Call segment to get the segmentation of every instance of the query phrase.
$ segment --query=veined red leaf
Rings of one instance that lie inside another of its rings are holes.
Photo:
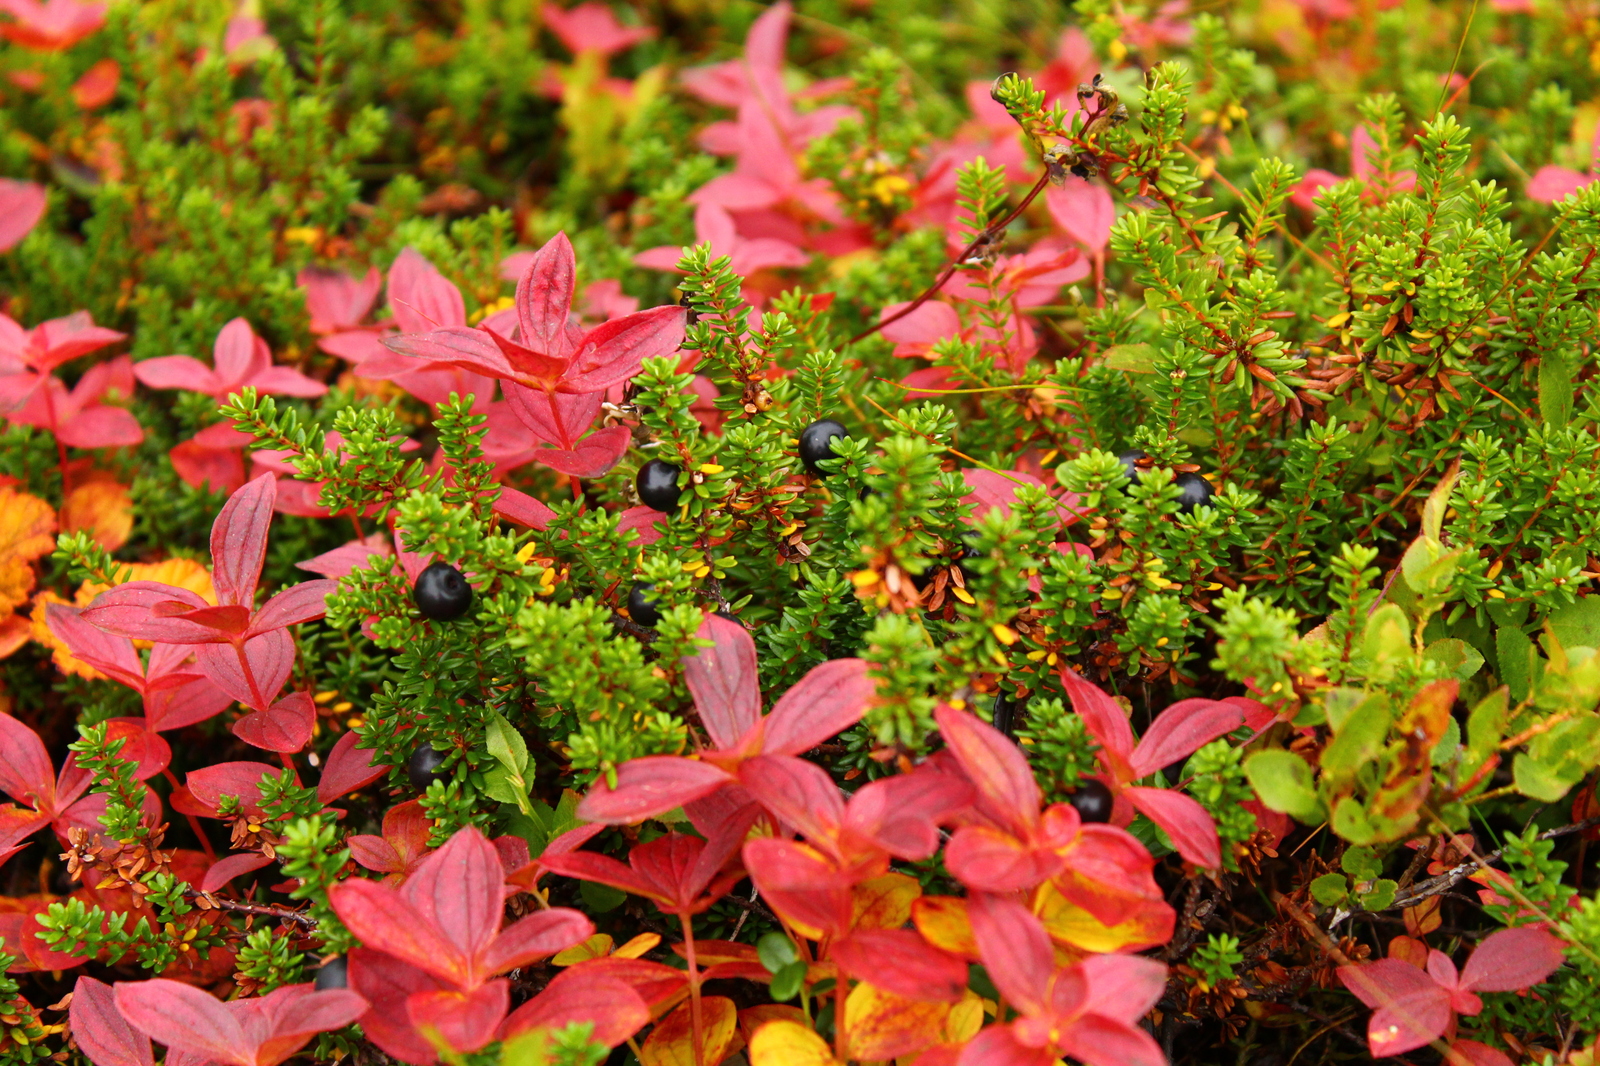
[[[1214,869],[1221,865],[1220,842],[1215,824],[1210,815],[1196,800],[1175,790],[1143,787],[1131,787],[1123,790],[1129,801],[1166,832],[1181,855],[1187,860],[1208,869]]]
[[[502,1040],[533,1029],[559,1029],[569,1024],[587,1022],[593,1025],[591,1040],[609,1047],[617,1047],[650,1021],[650,1009],[636,990],[620,979],[579,965],[558,974],[540,993],[517,1009],[506,1019],[500,1034]]]
[[[1243,713],[1238,706],[1226,702],[1201,699],[1185,699],[1174,703],[1158,715],[1133,752],[1130,761],[1135,779],[1144,777],[1189,755],[1204,745],[1239,728],[1243,722]]]
[[[233,733],[252,746],[270,751],[284,753],[299,752],[310,741],[315,721],[315,706],[308,693],[296,692],[279,699],[264,711],[254,711],[240,718],[232,727]]]
[[[223,888],[234,878],[272,864],[274,859],[256,852],[248,852],[224,857],[210,866],[199,886],[201,891],[213,893]]]
[[[826,661],[813,668],[778,699],[764,721],[763,748],[766,754],[799,755],[855,724],[865,712],[875,693],[877,683],[868,675],[865,661],[853,658]]]
[[[1476,992],[1502,992],[1523,990],[1544,981],[1564,960],[1561,941],[1541,927],[1523,926],[1494,932],[1484,939],[1469,958],[1461,973],[1460,988]]]
[[[190,771],[185,778],[185,784],[194,799],[215,813],[224,794],[239,797],[241,811],[254,815],[262,814],[259,784],[263,777],[276,777],[280,771],[274,766],[256,762],[226,762]]]
[[[131,1026],[116,1007],[112,987],[92,978],[80,975],[75,985],[69,1012],[72,1036],[95,1066],[153,1066],[152,1046],[148,1037]]]
[[[489,981],[469,991],[451,989],[415,992],[406,998],[406,1014],[414,1027],[425,1035],[434,1033],[455,1051],[465,1053],[478,1050],[493,1040],[509,1008],[509,981],[501,978]]]
[[[210,544],[213,564],[213,581],[220,604],[253,607],[254,594],[264,562],[267,538],[277,493],[277,479],[269,474],[262,474],[232,494],[213,525]]]
[[[947,747],[960,764],[980,796],[992,809],[989,813],[1017,830],[1026,830],[1038,824],[1041,795],[1038,786],[1021,750],[999,730],[969,714],[942,704],[933,712]]]
[[[967,912],[978,948],[986,969],[997,987],[1014,1006],[1028,1014],[1042,1014],[1048,1009],[1048,992],[1054,967],[1054,952],[1047,934],[1039,920],[1013,899],[984,893],[978,893],[969,898]]]
[[[318,802],[327,803],[356,791],[384,777],[391,768],[373,762],[374,751],[357,747],[360,736],[352,730],[342,735],[328,755],[317,788]]]
[[[696,653],[680,660],[685,680],[707,733],[718,748],[730,750],[760,721],[760,690],[754,641],[742,625],[708,613],[696,635],[698,639],[711,641],[711,647],[701,647]]]
[[[120,982],[114,988],[115,1003],[123,1017],[133,1026],[161,1044],[213,1061],[241,1066],[255,1066],[254,1043],[225,1004],[203,990],[175,981],[158,978],[139,982]]]
[[[853,977],[901,997],[931,1003],[953,1003],[960,1000],[967,988],[968,971],[965,959],[930,945],[917,931],[907,929],[858,929],[833,944],[828,957]]]
[[[725,771],[706,762],[675,756],[648,756],[628,761],[617,768],[615,789],[601,778],[578,805],[577,817],[586,821],[615,825],[631,824],[664,813],[708,794],[734,781]]]

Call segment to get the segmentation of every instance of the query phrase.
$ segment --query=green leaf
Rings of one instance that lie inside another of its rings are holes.
[[[579,894],[587,908],[599,913],[604,913],[616,909],[626,900],[627,893],[611,886],[591,881],[581,881],[579,887]]]
[[[1573,368],[1567,359],[1557,352],[1550,352],[1541,356],[1538,381],[1538,399],[1541,417],[1547,426],[1558,428],[1566,427],[1570,419],[1574,395]]]
[[[1411,643],[1409,631],[1409,621],[1403,609],[1396,604],[1386,603],[1370,616],[1364,630],[1363,651],[1366,658],[1375,663],[1395,661],[1411,654]]]
[[[528,766],[529,754],[525,740],[500,713],[491,709],[485,728],[485,739],[488,753],[515,775],[522,775]]]
[[[794,998],[800,991],[809,968],[803,960],[797,960],[780,968],[773,976],[770,986],[770,994],[775,1001],[784,1002]]]
[[[1509,692],[1507,686],[1501,686],[1482,699],[1469,713],[1467,727],[1467,745],[1463,765],[1463,777],[1470,777],[1497,749],[1503,737],[1509,706]]]
[[[1373,760],[1382,749],[1392,722],[1392,710],[1386,696],[1376,692],[1346,718],[1342,728],[1324,750],[1320,761],[1325,777],[1344,779],[1352,777],[1365,765]]]
[[[1153,373],[1157,353],[1152,345],[1145,343],[1132,343],[1116,345],[1106,350],[1103,357],[1104,365],[1112,369],[1141,374]]]
[[[1577,647],[1600,648],[1600,597],[1585,597],[1551,612],[1547,621],[1551,630],[1563,648],[1570,650]]]
[[[1361,847],[1354,847],[1346,850],[1340,861],[1341,868],[1357,881],[1363,882],[1377,879],[1382,871],[1382,862],[1371,848]]]
[[[1331,907],[1341,904],[1348,896],[1348,885],[1346,877],[1338,873],[1328,873],[1315,878],[1309,885],[1313,898],[1320,904]]]
[[[776,974],[784,968],[797,960],[798,956],[794,945],[790,938],[780,932],[774,931],[763,935],[757,942],[758,959],[769,973]]]
[[[1314,821],[1320,809],[1311,767],[1301,758],[1292,752],[1280,749],[1268,749],[1251,754],[1244,764],[1247,779],[1267,808],[1284,813],[1303,821]]]
[[[1425,658],[1439,663],[1447,668],[1456,679],[1463,681],[1467,680],[1477,673],[1484,663],[1484,656],[1468,643],[1458,638],[1444,638],[1429,644],[1424,653]]]
[[[1397,882],[1390,879],[1376,879],[1366,891],[1358,892],[1355,896],[1356,901],[1367,911],[1381,911],[1387,909],[1394,901],[1397,891]]]
[[[1509,688],[1512,699],[1520,703],[1528,698],[1538,673],[1539,658],[1532,641],[1520,629],[1513,626],[1501,626],[1496,631],[1496,650],[1500,677]]]
[[[1351,843],[1360,844],[1372,843],[1379,835],[1377,828],[1373,825],[1361,803],[1351,796],[1345,796],[1338,803],[1334,809],[1330,824],[1337,835]]]

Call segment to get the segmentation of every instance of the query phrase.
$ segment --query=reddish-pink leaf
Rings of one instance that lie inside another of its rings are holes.
[[[1132,804],[1165,831],[1183,858],[1207,869],[1216,869],[1221,863],[1220,842],[1215,824],[1210,815],[1196,800],[1174,790],[1133,786],[1123,791]]]
[[[200,989],[175,981],[158,978],[140,982],[119,982],[114,989],[115,1005],[129,1023],[156,1041],[181,1051],[211,1060],[236,1066],[255,1066],[255,1044],[225,1004]]]
[[[40,806],[48,804],[55,794],[56,774],[44,744],[34,731],[9,714],[0,712],[0,790],[18,800]]]
[[[822,767],[791,756],[766,755],[747,760],[740,768],[740,781],[753,797],[781,820],[824,849],[833,852],[845,815],[846,806],[838,786]]]
[[[36,183],[0,177],[0,253],[7,252],[24,238],[42,218],[47,205],[47,196],[44,187]]]
[[[274,859],[253,851],[234,855],[230,855],[215,862],[208,868],[200,885],[201,891],[214,893],[220,890],[236,877],[270,865]]]
[[[305,303],[311,319],[310,327],[313,333],[324,334],[357,327],[371,311],[382,283],[376,268],[371,268],[360,280],[342,271],[318,267],[305,267],[296,277],[297,284],[306,290]]]
[[[405,334],[384,339],[383,344],[394,352],[418,359],[416,369],[424,369],[427,363],[437,363],[500,379],[516,379],[517,372],[493,336],[484,330],[460,326],[442,328],[420,334]]]
[[[364,868],[381,873],[403,873],[407,865],[392,843],[381,836],[366,834],[355,834],[347,837],[345,842],[350,851],[352,859]]]
[[[684,971],[663,964],[642,959],[633,959],[611,956],[581,963],[575,968],[592,974],[616,978],[634,989],[653,1011],[681,993],[688,982]]]
[[[574,851],[565,854],[541,856],[541,864],[550,872],[563,876],[599,883],[670,906],[672,901],[665,888],[642,875],[631,866],[610,857],[591,852]]]
[[[552,955],[583,941],[594,934],[594,926],[588,918],[576,910],[555,907],[526,916],[504,930],[492,943],[483,957],[482,967],[486,973],[500,973],[527,965],[536,960]]]
[[[960,957],[932,946],[918,932],[908,929],[865,929],[854,931],[830,947],[829,957],[852,976],[898,996],[920,1001],[954,1003],[962,998],[967,988],[968,972],[966,961]]]
[[[699,640],[710,640],[711,645],[681,659],[684,677],[706,731],[718,749],[732,750],[760,719],[760,695],[755,646],[750,634],[739,623],[708,613],[696,635]]]
[[[937,850],[939,843],[938,826],[972,803],[976,793],[970,782],[958,774],[941,772],[935,764],[926,763],[909,774],[902,774],[872,782],[856,791],[846,809],[845,826],[869,838],[897,857],[913,861],[925,860]]]
[[[146,693],[145,709],[150,728],[157,730],[179,729],[213,717],[224,709],[232,702],[231,698],[207,679],[200,679],[175,688]]]
[[[983,1030],[960,1050],[955,1066],[1052,1066],[1060,1057],[1049,1047],[1031,1047],[1023,1044],[1015,1037],[1013,1026],[991,1025]],[[924,1061],[919,1058],[918,1066]]]
[[[266,632],[248,639],[241,650],[237,645],[212,643],[198,645],[195,650],[196,665],[214,685],[251,709],[262,710],[270,707],[290,675],[295,657],[295,645],[287,631],[279,629]],[[244,669],[248,661],[249,673]]]
[[[235,722],[232,728],[233,733],[252,746],[273,752],[288,753],[301,751],[311,738],[316,718],[315,706],[308,692],[295,692],[275,701],[268,709],[247,714]]]
[[[944,861],[951,874],[970,889],[991,892],[1010,892],[1034,888],[1060,871],[1066,863],[1060,853],[1052,848],[1035,846],[1007,832],[986,826],[968,825],[958,828],[945,848]]]
[[[467,323],[464,302],[457,287],[444,278],[432,263],[410,246],[402,250],[389,270],[387,296],[397,325],[403,333],[417,333],[448,326],[463,326]]]
[[[347,989],[316,991],[310,983],[281,987],[264,997],[234,1001],[233,1007],[245,1016],[245,1029],[254,1036],[264,1022],[267,1033],[257,1046],[255,1057],[256,1066],[276,1066],[300,1050],[313,1034],[342,1028],[360,1018],[367,1008],[366,999]]]
[[[631,431],[625,426],[613,426],[595,432],[583,438],[570,449],[538,447],[531,450],[531,459],[561,473],[580,478],[593,478],[602,476],[614,467],[626,451],[631,441]]]
[[[72,447],[87,449],[94,448],[129,447],[139,444],[143,439],[142,429],[132,413],[119,407],[101,406],[89,406],[76,415],[61,422],[56,428],[56,435],[60,442]]]
[[[137,780],[147,780],[167,768],[171,761],[171,748],[165,740],[148,728],[146,720],[140,717],[120,717],[106,720],[108,741],[122,740],[123,744],[118,754],[119,758],[130,760],[136,763],[134,775]]]
[[[1084,1006],[1086,1010],[1130,1026],[1136,1025],[1156,1004],[1166,987],[1167,967],[1156,960],[1132,955],[1090,955],[1076,966],[1083,978],[1087,994]]]
[[[73,656],[137,691],[143,691],[145,685],[144,668],[129,639],[104,632],[82,618],[82,609],[61,603],[46,601],[46,624],[50,632],[67,645]]]
[[[82,975],[77,979],[69,1011],[70,1025],[73,1038],[96,1066],[153,1066],[153,1055],[149,1038],[131,1026],[116,1007],[112,987],[92,978]]]
[[[1462,1039],[1451,1045],[1453,1051],[1464,1058],[1473,1066],[1516,1066],[1504,1052],[1475,1041]]]
[[[318,802],[327,803],[356,791],[384,777],[391,768],[373,762],[375,751],[356,747],[361,737],[352,730],[342,735],[328,755],[317,788]]]
[[[259,784],[263,777],[276,777],[280,771],[274,766],[256,762],[226,762],[196,769],[187,774],[185,784],[196,801],[215,812],[225,794],[239,797],[241,811],[254,815],[262,814]]]
[[[1014,899],[978,892],[969,899],[967,910],[982,961],[996,986],[1016,1008],[1027,1014],[1042,1014],[1048,1009],[1048,991],[1054,967],[1054,951],[1044,927],[1034,915]]]
[[[554,512],[542,502],[526,494],[514,489],[502,488],[498,499],[493,508],[495,513],[511,521],[529,528],[540,530],[546,529],[550,520],[554,517]]]
[[[400,894],[442,932],[468,961],[475,978],[487,976],[479,961],[498,933],[504,910],[504,872],[497,850],[480,831],[470,826],[457,831],[441,848],[431,854],[410,876]]]
[[[193,487],[205,487],[213,493],[232,492],[244,484],[244,464],[242,454],[234,448],[221,449],[208,446],[196,439],[177,444],[168,453],[174,469],[184,483]]]
[[[1096,1014],[1086,1014],[1065,1027],[1056,1046],[1068,1056],[1089,1066],[1166,1066],[1166,1058],[1157,1042],[1137,1025]]]
[[[792,841],[758,837],[745,843],[743,853],[746,867],[765,900],[787,918],[831,935],[842,933],[849,923],[851,911],[850,880],[812,851]]]
[[[325,598],[339,588],[336,580],[319,579],[300,583],[281,591],[268,600],[256,614],[251,625],[251,633],[260,633],[320,618],[326,613]]]
[[[549,357],[564,360],[570,356],[578,340],[568,320],[575,288],[576,263],[573,249],[565,233],[560,231],[535,254],[517,285],[515,303],[520,331],[520,344]]]
[[[1135,779],[1146,776],[1186,757],[1202,746],[1239,728],[1243,721],[1243,714],[1238,706],[1225,702],[1200,699],[1186,699],[1174,703],[1156,718],[1133,752],[1130,761]]]
[[[628,983],[581,965],[561,972],[535,997],[522,1005],[506,1019],[500,1034],[502,1040],[533,1029],[556,1030],[575,1023],[590,1023],[594,1026],[589,1040],[612,1048],[621,1044],[650,1021],[650,1010],[642,997]]]
[[[1526,926],[1495,931],[1482,941],[1468,960],[1461,974],[1459,987],[1476,992],[1501,992],[1523,990],[1544,981],[1564,960],[1561,941],[1541,927]]]
[[[935,718],[947,747],[960,764],[982,799],[992,810],[988,813],[1020,831],[1038,824],[1040,793],[1031,770],[1018,746],[998,730],[970,714],[942,704],[935,709]]]
[[[212,370],[199,360],[185,355],[173,355],[144,360],[134,364],[134,372],[138,380],[147,387],[157,389],[182,389],[217,396],[222,390],[222,385]]]
[[[398,891],[372,881],[352,877],[329,889],[329,901],[341,920],[364,944],[424,970],[455,986],[467,985],[472,978],[470,959],[430,918],[401,897]]]
[[[649,756],[631,760],[617,768],[615,789],[601,777],[579,804],[576,814],[581,820],[614,825],[631,824],[666,812],[712,792],[733,780],[726,772],[708,763],[675,756]]]
[[[213,581],[220,604],[253,607],[253,598],[265,557],[267,537],[277,493],[277,479],[269,474],[263,474],[235,492],[224,506],[213,526],[210,543],[213,565]]]
[[[587,393],[606,389],[635,375],[646,358],[669,355],[677,351],[683,343],[687,310],[674,304],[624,315],[601,324],[584,336],[581,348],[560,382],[559,390],[568,393]]]
[[[1121,708],[1110,696],[1069,667],[1060,669],[1060,677],[1074,708],[1083,720],[1088,731],[1101,746],[1101,755],[1121,780],[1134,779],[1126,763],[1134,748],[1133,734],[1126,715]]]
[[[446,990],[415,992],[406,999],[406,1011],[412,1025],[425,1035],[431,1031],[455,1051],[464,1053],[478,1050],[493,1040],[509,1008],[509,981],[497,978],[469,991]]]
[[[133,639],[141,639],[176,644],[195,644],[208,643],[220,638],[216,630],[179,617],[154,614],[156,609],[200,610],[209,606],[197,593],[156,582],[136,581],[119,585],[97,596],[83,612],[84,619],[103,631]],[[168,604],[178,605],[174,608],[163,607]]]
[[[865,661],[853,658],[827,661],[813,668],[779,698],[764,721],[763,747],[766,754],[799,755],[855,724],[865,712],[875,694],[876,682],[868,675]]]
[[[1443,1033],[1449,1024],[1451,1015],[1449,991],[1439,987],[1426,972],[1397,959],[1386,959],[1378,962],[1357,966],[1343,966],[1336,971],[1340,981],[1366,1005],[1375,1009],[1368,1026],[1369,1047],[1375,1057],[1399,1054],[1424,1046]]]
[[[349,988],[367,1001],[369,1007],[359,1019],[366,1037],[381,1050],[402,1062],[430,1066],[438,1061],[437,1054],[412,1028],[406,1009],[406,1001],[412,994],[448,988],[448,984],[401,960],[368,948],[356,947],[347,954]]]

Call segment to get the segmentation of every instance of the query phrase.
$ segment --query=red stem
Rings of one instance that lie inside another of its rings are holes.
[[[704,1066],[703,1036],[704,1032],[700,986],[700,977],[696,956],[694,935],[691,922],[687,913],[680,913],[679,916],[684,935],[685,954],[689,984],[693,1055],[695,1066]]]
[[[185,817],[207,856],[212,862],[216,862],[216,854],[199,820],[192,814],[186,814]],[[164,768],[162,773],[175,790],[183,787],[169,768]]]

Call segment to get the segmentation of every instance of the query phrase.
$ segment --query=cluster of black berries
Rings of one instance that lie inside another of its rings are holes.
[[[1207,479],[1198,473],[1184,472],[1176,474],[1173,482],[1181,489],[1178,504],[1181,513],[1191,513],[1196,506],[1209,506],[1215,490]],[[1142,450],[1130,450],[1118,456],[1129,482],[1142,478],[1143,471],[1137,463],[1150,457]]]

